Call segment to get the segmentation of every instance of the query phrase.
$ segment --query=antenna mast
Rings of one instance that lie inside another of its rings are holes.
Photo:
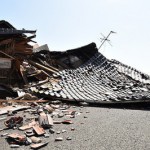
[[[106,41],[109,41],[108,36],[109,38],[110,34],[115,33],[117,32],[111,31],[110,32],[107,36],[108,37],[104,37],[102,40],[102,42],[98,49],[99,50]]]

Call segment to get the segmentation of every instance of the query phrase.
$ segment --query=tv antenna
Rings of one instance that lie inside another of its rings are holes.
[[[102,43],[101,44],[98,49],[99,50],[106,41],[112,46],[109,39],[107,38],[113,33],[117,33],[113,31],[110,31],[108,35],[107,36],[106,38],[102,33],[100,34],[104,37],[102,38],[100,38]]]

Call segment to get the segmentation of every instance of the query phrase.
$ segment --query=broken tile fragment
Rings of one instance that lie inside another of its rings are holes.
[[[24,126],[18,127],[20,128],[18,129],[23,131],[31,128],[36,125],[37,125],[37,122],[33,121],[31,122],[27,125],[22,125]]]
[[[68,131],[63,129],[61,132],[64,133]]]
[[[1,137],[7,136],[9,134],[7,133],[3,133],[2,135],[1,133]]]
[[[43,108],[46,110],[50,113],[52,113],[54,111],[54,107],[53,109],[50,105],[47,105]]]
[[[4,122],[5,126],[9,128],[12,128],[18,126],[16,127],[21,126],[22,126],[23,122],[23,117],[19,116],[16,116],[12,117],[8,119]]]
[[[12,134],[8,134],[7,137],[7,138],[10,142],[13,141],[19,144],[25,144],[26,140],[26,136],[21,134],[15,133],[10,133]]]
[[[7,117],[2,117],[1,119],[0,117],[0,121],[7,119]]]
[[[30,145],[32,142],[32,141],[28,136],[26,140],[26,145]]]
[[[8,116],[13,116],[14,114],[12,110],[8,110],[7,113]]]
[[[54,124],[61,124],[63,122],[61,121],[53,121]]]
[[[55,138],[55,141],[63,141],[63,138],[62,137],[59,137]]]
[[[64,117],[64,113],[59,113],[58,116],[58,118],[60,118]]]
[[[49,138],[50,136],[50,134],[46,133],[44,135],[45,138]]]
[[[38,137],[33,136],[31,137],[30,138],[33,143],[40,143],[42,140]]]
[[[67,137],[66,140],[72,140],[72,138],[71,137]]]
[[[53,134],[55,133],[55,130],[52,128],[50,128],[49,131],[52,135]]]
[[[51,128],[49,127],[53,126],[53,120],[49,114],[45,114],[43,111],[42,114],[41,112],[38,118],[39,124],[44,128]]]
[[[43,143],[33,144],[29,147],[31,147],[31,149],[38,149],[43,147],[47,145],[49,143],[47,142]]]
[[[37,113],[39,114],[43,112],[44,111],[43,108],[39,108],[38,110],[37,108]]]
[[[70,115],[70,118],[75,118],[75,115]]]
[[[31,128],[29,131],[28,129],[25,133],[27,137],[28,136],[29,137],[34,135],[35,134]]]
[[[71,131],[74,131],[76,129],[73,127],[72,126]]]
[[[86,111],[86,113],[90,113],[90,111]]]
[[[35,125],[34,127],[33,125],[33,128],[36,134],[39,135],[44,135],[45,134],[45,130],[41,127],[39,125]]]
[[[10,148],[20,148],[20,145],[14,144],[10,144]]]
[[[72,124],[74,123],[70,120],[65,120],[61,122],[64,124]]]
[[[58,131],[57,130],[56,134],[60,134],[62,132]]]
[[[57,109],[61,106],[59,105],[55,105],[51,104],[50,106],[55,109]]]

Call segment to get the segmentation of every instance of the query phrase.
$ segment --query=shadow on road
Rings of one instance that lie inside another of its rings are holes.
[[[122,103],[116,104],[118,103],[114,104],[99,104],[95,105],[93,104],[90,106],[95,107],[107,108],[114,109],[126,109],[137,110],[150,111],[150,103],[148,102],[144,102],[146,103],[140,102],[142,103],[126,103],[120,104]]]
[[[83,107],[99,107],[103,108],[118,109],[124,109],[139,110],[146,111],[150,111],[150,102],[139,102],[135,103],[137,102],[132,103],[128,102],[130,103],[106,103],[104,104],[100,103],[102,104],[98,103],[96,104],[92,103],[86,106]],[[65,102],[69,105],[81,106],[79,103],[75,102]]]

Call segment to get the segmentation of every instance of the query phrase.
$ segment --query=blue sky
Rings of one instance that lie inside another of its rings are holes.
[[[99,46],[100,42],[101,33],[106,35],[112,30],[117,32],[117,34],[112,34],[109,39],[110,39],[113,46],[112,47],[108,44],[105,44],[100,51],[108,58],[116,59],[124,63],[132,66],[146,73],[150,74],[150,7],[150,0],[23,0],[2,0],[1,3],[0,16],[1,20],[6,20],[19,29],[25,28],[26,29],[37,29],[37,36],[35,40],[41,45],[47,43],[51,50],[64,50],[76,48],[94,42]]]

